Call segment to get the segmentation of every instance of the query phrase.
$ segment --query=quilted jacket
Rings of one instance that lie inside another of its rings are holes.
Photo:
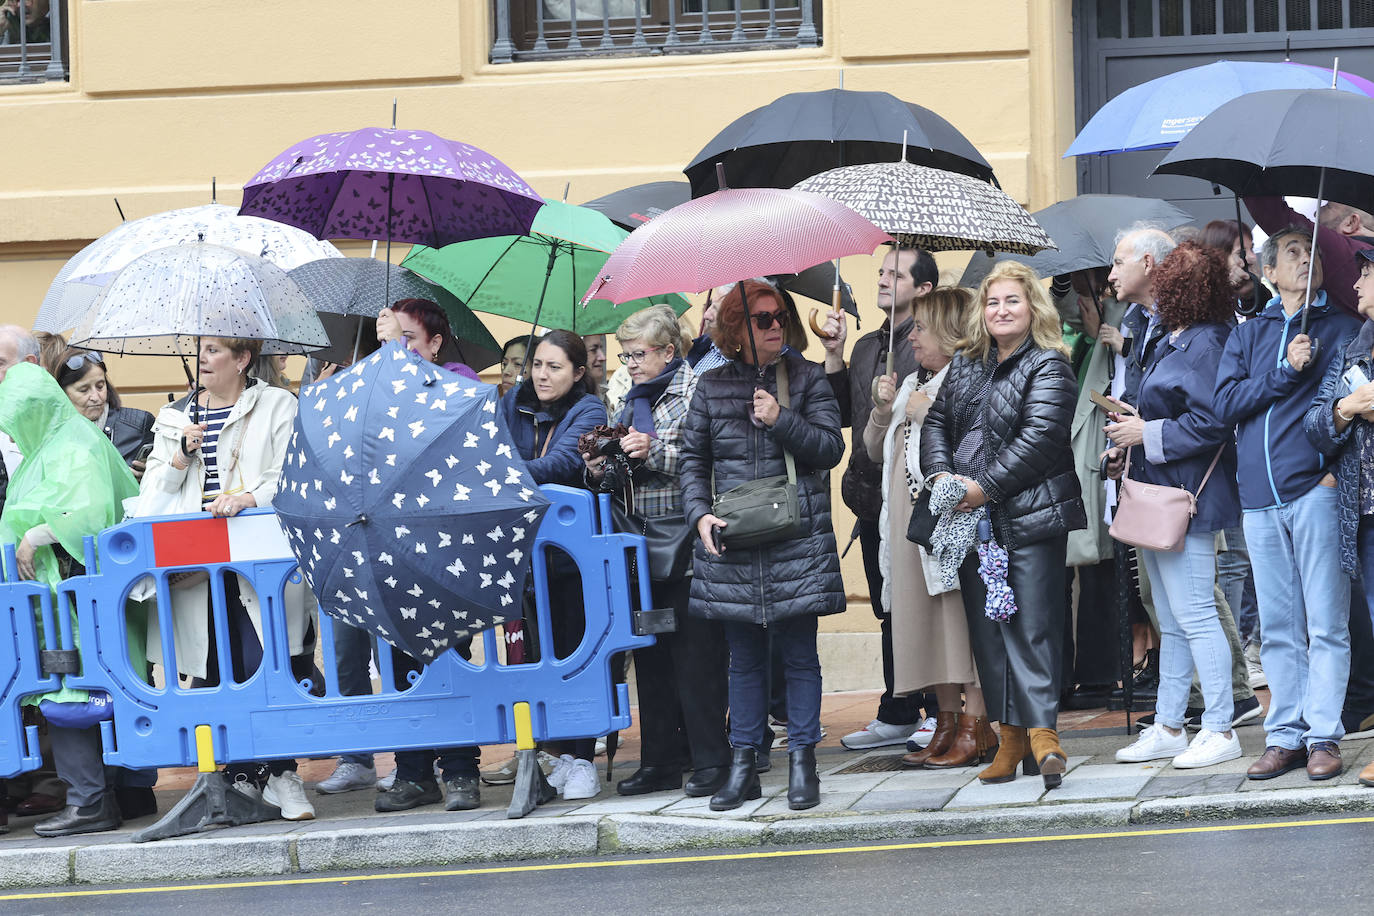
[[[1086,527],[1086,517],[1069,437],[1077,396],[1077,383],[1068,359],[1056,351],[1038,348],[1030,339],[997,366],[983,404],[983,453],[987,469],[977,480],[985,494],[997,541],[1008,550]],[[921,452],[922,471],[927,478],[940,472],[954,472],[952,458],[957,445],[974,421],[974,411],[964,408],[975,400],[986,370],[982,362],[959,353],[951,362],[948,375],[922,427]]]
[[[1333,404],[1349,392],[1349,385],[1341,379],[1352,365],[1359,365],[1367,378],[1374,378],[1374,361],[1370,358],[1374,345],[1374,321],[1365,321],[1358,334],[1341,342],[1312,403],[1303,418],[1304,431],[1312,445],[1325,456],[1336,460],[1335,472],[1338,487],[1341,567],[1354,580],[1359,580],[1358,533],[1360,517],[1360,455],[1365,448],[1374,446],[1370,441],[1371,428],[1368,422],[1358,417],[1340,433],[1336,433]]]
[[[753,549],[728,549],[719,557],[710,557],[698,541],[695,545],[689,612],[698,617],[767,625],[789,617],[838,613],[845,609],[846,599],[831,518],[828,471],[840,463],[844,450],[839,407],[822,368],[794,353],[787,353],[791,407],[783,408],[771,429],[753,426],[750,416],[756,382],[777,397],[776,364],[766,367],[761,378],[755,366],[736,360],[700,375],[684,427],[680,467],[685,517],[694,531],[700,518],[712,510],[712,472],[718,493],[752,480],[786,473],[783,448],[791,452],[796,464],[800,510],[807,533],[793,539]]]

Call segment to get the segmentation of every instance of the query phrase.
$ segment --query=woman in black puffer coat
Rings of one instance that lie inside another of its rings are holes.
[[[970,324],[968,338],[961,343],[922,430],[921,462],[928,486],[944,474],[955,474],[969,489],[958,509],[970,511],[986,504],[993,537],[1008,551],[1008,578],[1018,610],[1006,623],[988,618],[977,553],[971,551],[958,574],[979,677],[985,693],[989,717],[1001,721],[1000,747],[992,765],[979,775],[985,784],[1012,781],[1017,763],[1025,757],[1027,774],[1042,773],[1047,789],[1060,785],[1067,762],[1056,735],[1068,533],[1087,524],[1069,436],[1077,398],[1077,383],[1061,340],[1059,319],[1033,269],[1008,260],[994,268],[981,285],[978,298],[982,307]]]
[[[732,361],[701,376],[685,423],[680,468],[686,519],[699,534],[689,606],[691,615],[722,620],[730,650],[729,685],[731,770],[725,785],[711,799],[712,810],[730,810],[761,794],[755,767],[756,745],[766,726],[770,637],[779,647],[785,673],[790,754],[788,806],[799,811],[820,801],[813,746],[820,740],[820,669],[816,646],[817,616],[844,611],[846,600],[831,520],[827,471],[839,464],[844,450],[838,405],[821,367],[784,348],[784,321],[795,319],[773,287],[757,280],[737,284],[721,301],[712,335],[717,345]],[[729,530],[712,512],[713,475],[717,494],[756,479],[786,474],[784,449],[794,457],[803,534],[753,549],[728,548]],[[779,407],[776,372],[785,361],[791,406]],[[727,548],[718,554],[713,544],[713,527],[726,540]],[[752,347],[745,324],[745,297],[754,326]]]

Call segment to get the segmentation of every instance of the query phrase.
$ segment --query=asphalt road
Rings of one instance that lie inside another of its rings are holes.
[[[0,912],[22,914],[137,914],[196,912],[225,916],[271,912],[337,912],[508,913],[512,912],[667,913],[910,913],[1013,914],[1066,913],[1119,914],[1175,912],[1260,915],[1336,910],[1345,913],[1374,912],[1374,874],[1362,867],[1374,842],[1374,816],[1342,819],[1223,823],[1196,827],[1053,837],[966,838],[854,847],[709,852],[628,858],[190,884],[164,887],[71,889],[0,893]]]

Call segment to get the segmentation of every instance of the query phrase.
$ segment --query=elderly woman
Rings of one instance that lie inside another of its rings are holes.
[[[21,362],[9,368],[0,387],[0,430],[14,439],[25,458],[9,481],[0,528],[0,540],[15,544],[18,573],[22,579],[37,580],[54,589],[63,578],[82,574],[83,540],[118,522],[123,515],[122,500],[137,494],[137,486],[119,454],[97,428],[80,415],[50,375],[36,365]],[[50,711],[49,731],[58,777],[68,785],[66,808],[33,827],[38,836],[55,837],[109,830],[121,826],[121,812],[102,760],[98,726],[64,727],[56,723],[58,708]],[[86,692],[64,687],[55,694],[25,698],[24,703],[45,710],[86,702]],[[143,626],[131,618],[128,630],[131,660],[141,674],[144,663]]]
[[[578,449],[579,437],[608,420],[590,373],[588,351],[582,337],[565,330],[553,330],[538,339],[530,359],[528,377],[499,401],[498,414],[536,483],[582,487],[587,468]],[[565,554],[555,553],[548,563],[549,591],[562,597],[550,616],[555,655],[563,659],[574,652],[585,634],[581,579],[574,564]],[[593,798],[600,790],[594,762],[595,735],[569,742],[546,744],[547,751],[559,755],[559,762],[548,778],[565,799]],[[526,625],[527,634],[536,628]]]
[[[270,506],[275,494],[297,407],[295,395],[252,378],[247,371],[261,352],[261,340],[204,338],[198,355],[201,389],[161,410],[156,421],[154,446],[141,487],[139,515],[205,512],[217,517],[231,517],[248,508]],[[191,575],[172,585],[171,608],[179,673],[193,677],[193,686],[215,685],[227,677],[240,682],[258,668],[263,658],[262,600],[238,574],[225,578],[226,613],[233,672],[219,671],[208,582]],[[287,583],[283,602],[293,669],[308,677],[313,653],[314,599],[303,583]],[[301,820],[315,817],[293,760],[270,761],[261,799],[280,808],[284,819]],[[258,768],[234,764],[229,770],[241,792],[257,794]],[[161,662],[157,617],[150,621],[149,648],[151,661]]]
[[[1188,242],[1175,248],[1155,269],[1150,279],[1160,321],[1167,333],[1143,375],[1137,408],[1124,404],[1105,428],[1111,442],[1109,472],[1119,477],[1130,448],[1129,479],[1160,486],[1181,487],[1198,497],[1181,551],[1138,549],[1150,581],[1161,633],[1160,673],[1155,720],[1131,745],[1115,753],[1119,762],[1139,762],[1170,757],[1176,769],[1211,766],[1241,756],[1241,746],[1232,726],[1231,655],[1214,600],[1215,532],[1239,524],[1240,506],[1236,483],[1234,435],[1213,409],[1213,382],[1229,335],[1234,301],[1225,263],[1217,251]],[[1194,668],[1198,671],[1205,707],[1200,731],[1190,744],[1184,730],[1188,694]]]
[[[641,721],[641,767],[616,787],[622,796],[682,788],[684,763],[694,770],[684,789],[688,796],[710,796],[721,788],[728,772],[730,753],[726,734],[725,641],[719,622],[692,617],[687,612],[689,584],[685,568],[673,571],[673,577],[651,582],[653,606],[673,608],[677,622],[676,632],[658,635],[655,645],[634,652]],[[689,533],[683,515],[679,467],[683,442],[683,425],[698,381],[683,357],[683,343],[677,318],[669,306],[657,306],[631,314],[615,333],[633,384],[622,402],[613,405],[612,415],[631,430],[621,440],[621,448],[633,464],[631,520],[663,519]],[[585,455],[590,480],[598,485],[606,478],[605,458]],[[617,487],[615,497],[623,501],[625,491]]]
[[[991,758],[998,741],[987,720],[983,694],[979,684],[959,590],[946,588],[925,550],[906,538],[915,498],[924,483],[920,467],[920,440],[922,424],[947,375],[954,348],[964,334],[972,297],[967,289],[941,286],[915,302],[913,326],[908,338],[921,371],[909,375],[897,389],[895,375],[880,377],[875,406],[863,431],[863,444],[873,462],[881,462],[884,499],[879,521],[879,562],[883,575],[883,606],[892,617],[894,645],[894,693],[902,696],[933,688],[939,702],[936,729],[928,746],[902,758],[909,767],[952,768]]]
[[[152,447],[154,417],[146,411],[122,406],[118,392],[109,380],[103,358],[100,352],[70,348],[55,362],[54,377],[80,413],[100,427],[130,467],[136,479],[141,479],[146,467],[146,447]]]
[[[736,285],[721,301],[712,334],[717,346],[731,361],[700,376],[683,435],[681,474],[685,516],[700,538],[690,593],[689,614],[723,622],[730,653],[728,689],[732,756],[728,779],[710,801],[712,810],[731,810],[761,794],[755,759],[766,727],[770,641],[778,648],[785,676],[789,743],[789,807],[799,811],[820,803],[814,749],[820,738],[820,668],[816,647],[817,617],[844,611],[846,600],[831,520],[827,471],[838,465],[844,450],[838,405],[821,367],[784,348],[784,332],[790,314],[778,292],[768,283],[750,280]],[[731,530],[714,512],[715,497],[751,481],[783,475],[794,476],[801,524],[778,540],[751,547],[730,546]]]
[[[1070,429],[1077,396],[1076,382],[1061,338],[1059,317],[1035,271],[1018,262],[1006,261],[995,266],[980,285],[975,312],[921,431],[921,467],[930,483],[952,474],[967,491],[956,509],[967,512],[986,506],[991,538],[1007,552],[1007,581],[1017,610],[1008,620],[990,618],[986,586],[980,576],[977,556],[970,552],[958,574],[976,662],[990,717],[1001,722],[1000,746],[992,765],[978,775],[985,784],[1011,781],[1022,758],[1027,775],[1040,772],[1048,789],[1060,785],[1068,764],[1057,734],[1068,532],[1087,524],[1070,444]]]

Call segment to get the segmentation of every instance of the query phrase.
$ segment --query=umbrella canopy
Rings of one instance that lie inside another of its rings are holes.
[[[984,181],[969,176],[898,161],[836,168],[804,180],[796,190],[819,194],[842,203],[898,239],[903,246],[935,251],[975,248],[1032,254],[1055,244],[1025,209],[1006,193]]]
[[[1226,102],[1249,93],[1279,89],[1318,89],[1332,85],[1332,70],[1280,62],[1219,61],[1209,65],[1181,70],[1125,90],[1098,110],[1080,132],[1063,156],[1104,155],[1129,151],[1168,148],[1180,142],[1199,123]],[[1341,76],[1336,88],[1363,96],[1368,82]]]
[[[261,258],[217,245],[197,242],[155,249],[133,260],[109,282],[74,333],[71,345],[124,354],[197,355],[201,337],[263,339],[263,353],[304,353],[327,345],[329,341],[310,301],[285,271]]]
[[[318,358],[341,364],[352,362],[362,318],[375,318],[386,301],[387,288],[392,301],[407,298],[424,298],[436,302],[448,317],[461,362],[476,370],[487,368],[500,360],[500,346],[474,313],[452,293],[405,268],[370,258],[342,258],[305,264],[290,272],[291,277],[311,301],[317,311],[330,314],[330,319],[322,318],[330,338],[330,347],[314,354]]]
[[[833,301],[833,292],[836,279],[836,270],[832,264],[822,263],[794,274],[775,276],[778,284],[793,293],[830,305]],[[840,278],[841,307],[857,319],[859,316],[851,285]]]
[[[1087,194],[1056,203],[1032,214],[1037,223],[1054,239],[1059,249],[1042,251],[1035,255],[1003,254],[996,258],[974,256],[970,261],[960,281],[961,286],[976,287],[997,261],[1004,259],[1017,260],[1035,269],[1039,276],[1048,277],[1112,264],[1118,232],[1134,224],[1143,222],[1168,230],[1193,222],[1192,215],[1167,201],[1125,195]]]
[[[993,169],[968,139],[941,116],[921,106],[906,102],[888,93],[836,89],[788,94],[737,119],[712,138],[684,170],[695,198],[720,188],[715,166],[723,162],[730,186],[789,188],[808,177],[840,166],[891,161],[898,157],[906,137],[910,158],[917,163],[970,175],[987,181],[993,179]]]
[[[678,206],[633,231],[611,256],[583,299],[605,298],[617,303],[668,291],[697,292],[756,276],[796,273],[823,262],[854,254],[871,254],[877,246],[893,239],[866,219],[833,199],[804,191],[761,188],[721,190]]]
[[[684,181],[659,181],[632,186],[586,202],[580,206],[596,210],[604,214],[617,225],[630,231],[673,207],[691,199],[691,185]]]
[[[382,239],[413,242],[436,247],[470,239],[526,232],[542,201],[529,185],[507,166],[479,148],[425,131],[376,128],[317,135],[299,142],[269,162],[245,185],[241,213],[260,216],[297,227],[319,238]]]
[[[521,616],[521,600],[537,530],[549,504],[531,478],[505,430],[495,422],[496,388],[466,379],[431,364],[395,341],[344,371],[303,391],[274,506],[308,583],[326,613],[372,633],[425,663],[472,633]]]
[[[1366,210],[1374,207],[1374,99],[1355,93],[1318,89],[1258,92],[1237,98],[1216,109],[1163,159],[1154,172],[1195,177],[1221,184],[1242,196],[1296,195],[1334,200]]]
[[[286,271],[314,260],[343,258],[336,247],[296,228],[270,220],[240,215],[234,207],[211,204],[163,212],[121,224],[77,253],[62,267],[45,297],[33,326],[36,331],[61,332],[76,327],[99,293],[101,287],[138,256],[158,248],[190,242],[203,241],[259,257]]]
[[[669,303],[680,316],[691,304],[678,294],[638,297],[618,307],[603,299],[579,306],[580,297],[628,233],[597,210],[550,200],[538,213],[528,234],[476,240],[437,249],[415,246],[402,264],[449,290],[477,311],[502,315],[551,328],[569,330],[582,335],[614,331],[630,312],[652,305]]]

